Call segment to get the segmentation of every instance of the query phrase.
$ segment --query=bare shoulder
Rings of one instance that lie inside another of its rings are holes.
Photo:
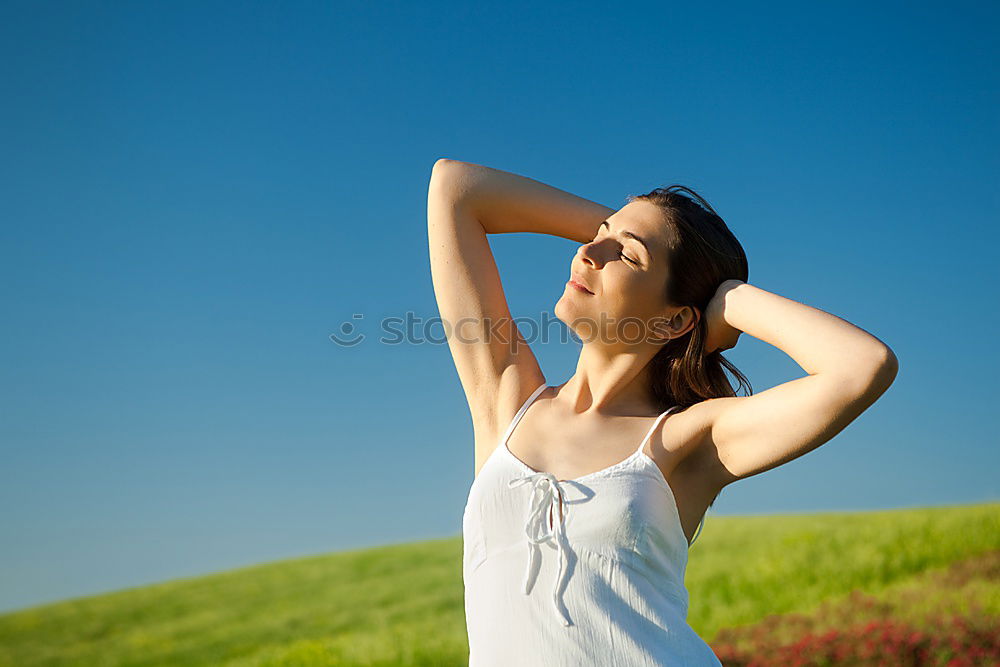
[[[671,412],[665,420],[664,426],[652,440],[651,445],[658,457],[653,457],[667,462],[667,472],[677,470],[687,483],[703,487],[704,492],[714,498],[727,484],[734,481],[720,460],[711,438],[713,420],[724,403],[724,399],[706,399],[690,406]]]

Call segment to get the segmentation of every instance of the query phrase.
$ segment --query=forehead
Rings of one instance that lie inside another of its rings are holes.
[[[616,231],[632,231],[652,245],[655,244],[663,246],[667,245],[667,227],[664,213],[660,207],[653,203],[642,200],[636,200],[627,204],[610,216],[608,220]]]

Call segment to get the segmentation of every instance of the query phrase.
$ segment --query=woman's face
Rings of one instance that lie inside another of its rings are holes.
[[[672,314],[665,299],[668,270],[666,259],[668,254],[667,229],[660,207],[643,200],[635,200],[612,214],[600,227],[594,239],[580,246],[571,263],[569,279],[581,283],[590,293],[580,290],[568,281],[554,309],[555,314],[586,342],[600,334],[604,343],[638,343],[656,334],[647,327],[656,318],[665,318]]]

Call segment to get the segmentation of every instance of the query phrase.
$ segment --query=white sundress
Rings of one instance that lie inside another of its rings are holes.
[[[645,443],[672,408],[659,415],[633,455],[605,469],[570,480],[558,480],[553,475],[530,468],[510,452],[506,442],[529,405],[548,385],[543,384],[524,402],[471,485],[463,517],[463,574],[470,667],[651,666],[685,667],[722,666],[711,647],[687,624],[688,594],[684,584],[689,545],[682,529],[674,495],[655,462],[643,450]]]

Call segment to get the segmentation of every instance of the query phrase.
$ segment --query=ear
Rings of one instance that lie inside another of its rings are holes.
[[[677,335],[673,329],[673,322],[677,316],[671,316],[666,313],[653,317],[650,326],[651,336],[658,341],[666,343]]]
[[[694,330],[699,324],[701,317],[701,312],[698,308],[685,306],[678,314],[683,317],[686,313],[686,311],[690,311],[690,320],[680,335],[688,333]]]

